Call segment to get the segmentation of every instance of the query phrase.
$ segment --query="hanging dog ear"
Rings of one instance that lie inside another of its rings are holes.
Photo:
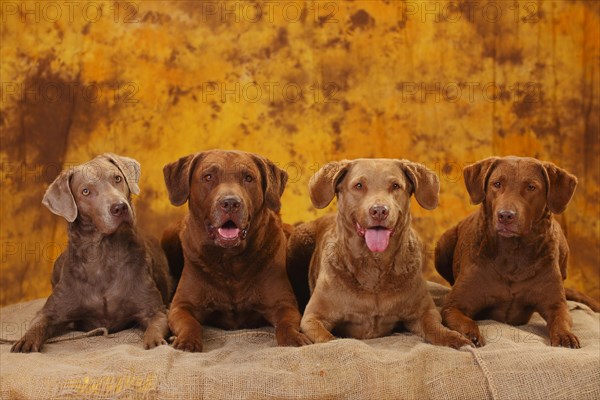
[[[281,208],[281,197],[284,191],[288,178],[288,174],[283,170],[278,167],[271,161],[263,157],[256,154],[251,155],[255,162],[261,173],[265,205],[270,209],[276,212],[279,212]]]
[[[182,157],[176,161],[165,165],[163,168],[163,173],[165,182],[168,192],[170,202],[176,206],[181,206],[188,200],[190,189],[191,179],[196,163],[203,158],[204,153],[197,153]]]
[[[331,162],[325,165],[310,178],[309,185],[309,192],[311,200],[314,206],[319,209],[325,208],[333,199],[337,192],[337,187],[347,172],[351,161],[346,160]]]
[[[75,221],[78,213],[76,204],[70,186],[70,180],[74,170],[70,169],[60,173],[60,174],[52,183],[48,188],[43,198],[42,203],[44,205],[53,213],[63,217],[70,223]]]
[[[493,170],[498,159],[497,157],[490,157],[467,166],[463,170],[463,176],[466,187],[471,199],[472,204],[476,205],[482,203],[485,198],[486,187],[488,178]]]
[[[108,159],[112,163],[122,172],[125,178],[127,184],[131,193],[138,195],[141,192],[138,185],[141,174],[141,168],[140,163],[136,160],[132,158],[121,156],[111,153],[104,153],[101,157]]]
[[[543,173],[547,186],[547,204],[550,211],[555,214],[560,214],[565,210],[575,191],[577,183],[577,178],[565,170],[556,166],[555,164],[548,162],[542,162]]]
[[[421,164],[405,160],[399,160],[401,168],[412,183],[414,188],[414,194],[417,201],[422,207],[428,210],[431,210],[437,207],[439,200],[439,194],[440,186],[439,179],[436,173]]]

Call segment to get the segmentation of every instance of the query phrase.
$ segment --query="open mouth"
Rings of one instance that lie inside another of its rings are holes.
[[[375,252],[384,252],[387,248],[389,244],[389,239],[393,232],[392,230],[382,226],[375,226],[368,228],[363,228],[360,224],[356,223],[356,228],[358,235],[364,237],[366,244],[370,251]]]
[[[242,231],[237,226],[232,220],[227,220],[221,227],[217,229],[218,234],[221,239],[226,240],[233,240],[237,239]]]

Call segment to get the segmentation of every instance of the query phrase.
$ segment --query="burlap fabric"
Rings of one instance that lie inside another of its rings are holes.
[[[488,343],[484,348],[455,350],[427,344],[414,335],[399,333],[389,337],[364,341],[341,339],[324,344],[295,348],[276,348],[273,329],[230,331],[206,328],[204,339],[204,352],[200,354],[183,353],[166,346],[147,351],[142,348],[141,331],[136,329],[103,336],[83,337],[81,333],[69,333],[46,345],[40,354],[11,354],[9,341],[18,340],[44,299],[3,307],[1,315],[0,374],[1,398],[88,398],[92,399],[123,398],[292,399],[396,399],[587,399],[600,398],[600,315],[577,303],[569,303],[576,331],[583,348],[576,350],[549,347],[544,321],[536,314],[527,326],[513,327],[489,321],[479,323]],[[448,290],[442,286],[430,283],[430,290],[437,304]]]

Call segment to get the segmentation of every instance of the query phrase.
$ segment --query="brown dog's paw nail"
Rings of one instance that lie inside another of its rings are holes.
[[[146,338],[144,341],[144,349],[148,350],[168,343],[166,341],[162,336],[155,336],[157,337],[150,338]]]
[[[571,333],[565,333],[563,334],[559,334],[554,336],[551,341],[551,345],[557,347],[563,347],[567,348],[576,349],[581,348],[580,343],[577,337]]]
[[[483,338],[478,335],[474,334],[472,334],[469,338],[473,345],[475,345],[475,347],[481,347],[485,345]]]
[[[467,338],[461,337],[454,340],[453,340],[450,346],[456,349],[459,349],[465,346],[473,347],[473,345],[472,341],[468,340]]]
[[[11,352],[16,353],[22,353],[39,352],[41,348],[41,344],[37,343],[37,341],[33,340],[22,339],[15,343],[11,348]]]
[[[202,345],[201,341],[197,340],[180,340],[177,338],[173,341],[172,347],[176,349],[187,352],[202,352]]]

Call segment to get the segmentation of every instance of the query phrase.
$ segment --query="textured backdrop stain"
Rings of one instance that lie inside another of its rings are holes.
[[[597,2],[537,1],[507,2],[414,2],[374,1],[196,2],[192,1],[88,2],[2,2],[0,124],[2,132],[0,305],[49,295],[52,263],[66,242],[66,223],[40,205],[45,189],[61,169],[109,151],[137,158],[142,164],[141,194],[136,200],[139,226],[158,237],[165,225],[186,211],[169,205],[162,177],[162,165],[189,153],[212,148],[233,148],[262,153],[287,170],[291,177],[283,199],[283,220],[292,223],[322,215],[310,205],[306,187],[311,174],[329,160],[360,157],[399,157],[424,163],[440,173],[442,183],[440,208],[426,212],[413,202],[414,222],[426,246],[425,276],[441,283],[432,266],[432,249],[442,231],[475,209],[470,203],[459,172],[464,165],[491,155],[518,154],[553,161],[579,176],[579,186],[567,212],[557,217],[567,233],[572,251],[568,284],[597,297],[600,293],[599,150],[600,7]]]

